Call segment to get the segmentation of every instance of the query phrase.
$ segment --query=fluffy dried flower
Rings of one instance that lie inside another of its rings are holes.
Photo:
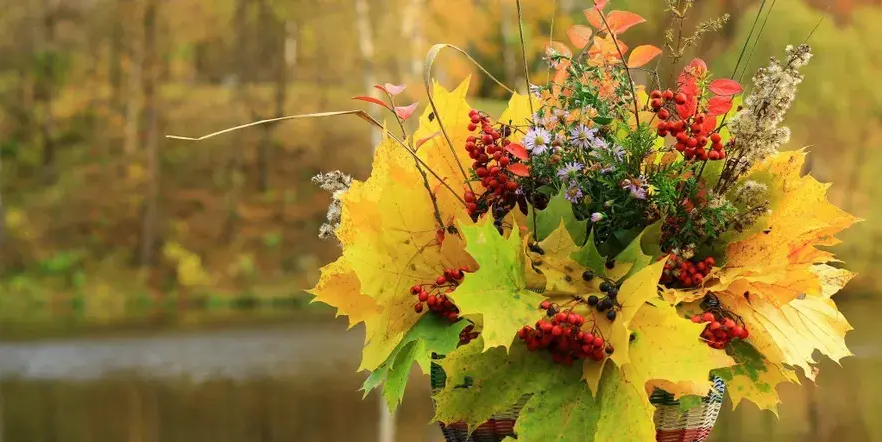
[[[312,178],[312,182],[332,194],[332,199],[327,212],[327,222],[322,225],[319,229],[319,237],[323,239],[327,239],[335,237],[335,231],[339,227],[342,210],[341,198],[346,191],[350,188],[352,181],[351,176],[339,171],[333,171],[326,173],[320,173]]]

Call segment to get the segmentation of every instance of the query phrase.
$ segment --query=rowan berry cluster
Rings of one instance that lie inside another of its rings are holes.
[[[676,107],[686,105],[688,98],[686,94],[682,92],[675,93],[669,89],[663,92],[655,90],[650,93],[650,106],[661,121],[657,128],[658,135],[662,137],[671,136],[676,139],[675,149],[681,152],[687,160],[720,160],[726,158],[726,154],[721,135],[714,131],[713,124],[709,127],[706,123],[715,123],[715,118],[697,110],[693,115],[688,115],[684,117],[677,112]]]
[[[535,328],[528,326],[523,327],[518,333],[518,337],[523,340],[531,351],[546,349],[551,353],[554,362],[566,365],[570,365],[575,361],[588,358],[599,362],[615,352],[613,346],[606,341],[595,328],[589,332],[584,331],[580,328],[587,322],[583,316],[570,310],[562,311],[559,306],[548,301],[543,301],[540,305],[540,309],[546,310],[548,318],[537,321]]]
[[[684,259],[676,255],[672,255],[666,263],[661,278],[660,282],[664,285],[671,288],[688,288],[698,286],[710,272],[716,263],[714,257],[708,257],[702,260],[693,260]]]
[[[696,323],[706,323],[705,328],[700,337],[706,341],[709,346],[716,349],[724,349],[732,339],[746,339],[749,335],[747,328],[740,320],[733,319],[730,315],[718,309],[706,311],[699,315],[692,316],[691,320]]]
[[[410,289],[410,293],[418,298],[418,302],[414,306],[415,312],[420,313],[424,311],[424,304],[432,312],[453,322],[459,320],[459,310],[447,295],[455,290],[464,277],[465,273],[469,271],[468,267],[462,267],[458,269],[453,268],[445,269],[443,276],[438,276],[433,283],[421,284],[414,285]]]
[[[501,219],[519,203],[519,199],[524,199],[523,192],[518,192],[520,187],[509,167],[518,160],[505,149],[512,144],[508,138],[510,128],[505,126],[498,129],[493,127],[487,114],[473,109],[469,113],[470,122],[468,126],[469,131],[473,132],[480,131],[466,139],[465,148],[473,162],[471,167],[474,174],[486,190],[480,195],[468,190],[464,196],[469,215],[475,220],[492,209],[494,218]]]

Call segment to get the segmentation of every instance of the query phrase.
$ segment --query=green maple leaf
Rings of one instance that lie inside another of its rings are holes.
[[[387,402],[390,412],[394,411],[401,402],[413,364],[417,363],[424,373],[429,373],[432,354],[446,354],[454,351],[459,343],[461,331],[470,323],[464,319],[452,324],[448,320],[433,314],[428,313],[423,315],[415,325],[410,329],[402,340],[389,356],[365,381],[362,387],[365,396],[373,389],[383,383],[383,394]]]
[[[489,219],[485,218],[482,222],[472,225],[461,224],[460,231],[466,239],[466,250],[480,266],[477,271],[466,276],[460,286],[450,294],[462,315],[480,315],[483,327],[482,332],[485,349],[498,346],[509,348],[518,330],[524,326],[532,324],[543,315],[537,306],[546,298],[527,289],[523,246],[518,227],[514,226],[508,239],[499,234]]]
[[[594,230],[592,229],[585,244],[576,252],[570,256],[572,260],[586,268],[592,270],[597,276],[605,276],[606,269],[605,266],[606,260],[599,252],[594,241]]]
[[[644,390],[642,379],[635,379],[636,374],[626,367],[621,371],[610,363],[607,367],[599,392],[595,398],[581,378],[580,366],[568,367],[554,363],[547,354],[530,352],[522,345],[513,346],[509,354],[499,348],[482,353],[480,343],[472,343],[448,355],[441,363],[447,375],[447,385],[436,396],[436,420],[447,423],[460,421],[468,423],[470,430],[496,413],[504,411],[528,394],[529,399],[520,413],[515,429],[519,442],[528,441],[591,442],[654,440],[653,409]],[[473,380],[470,388],[460,387],[466,378]]]
[[[588,219],[580,221],[576,218],[572,208],[572,204],[564,196],[564,192],[562,191],[551,198],[546,208],[536,212],[535,221],[535,226],[533,223],[533,207],[529,207],[528,220],[528,226],[531,231],[535,231],[539,240],[543,240],[557,228],[562,220],[575,243],[580,245],[585,243],[587,232]]]

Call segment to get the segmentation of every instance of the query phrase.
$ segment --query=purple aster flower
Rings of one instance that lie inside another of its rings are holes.
[[[615,158],[616,158],[618,162],[622,162],[625,154],[625,151],[623,147],[619,145],[615,145],[610,151]]]
[[[613,172],[615,168],[614,166],[607,166],[600,170],[601,174],[603,174],[605,175]]]
[[[580,124],[572,129],[570,133],[572,145],[582,149],[588,149],[594,146],[597,140],[596,135],[596,129],[589,129],[585,124]]]
[[[550,148],[550,144],[552,141],[552,136],[546,129],[539,127],[532,127],[527,133],[523,141],[526,149],[530,151],[535,155],[541,154],[545,152]]]
[[[605,218],[604,214],[600,212],[595,212],[591,214],[590,219],[592,223],[596,223],[599,222]]]
[[[572,203],[578,203],[581,199],[583,197],[583,193],[581,189],[575,186],[571,186],[565,193],[565,198]]]
[[[572,176],[574,176],[580,172],[584,166],[583,164],[576,162],[569,162],[562,168],[558,171],[557,175],[562,178],[567,179]]]
[[[641,188],[632,184],[628,187],[631,193],[632,197],[642,200],[646,198],[646,189]]]

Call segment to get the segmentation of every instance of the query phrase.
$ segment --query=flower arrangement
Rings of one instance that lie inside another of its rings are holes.
[[[835,360],[850,355],[843,338],[850,327],[831,299],[854,275],[833,265],[834,256],[821,248],[838,243],[833,236],[857,220],[826,201],[827,186],[802,173],[805,151],[779,152],[790,131],[781,125],[812,52],[807,44],[787,48],[783,61],[774,59],[754,76],[749,94],[734,79],[713,75],[701,59],[693,60],[667,85],[646,65],[666,52],[650,44],[629,49],[620,36],[643,19],[632,13],[607,9],[603,0],[584,11],[590,26],[578,25],[568,31],[572,46],[551,41],[545,54],[554,78],[524,95],[513,92],[507,110],[496,118],[467,104],[468,79],[451,92],[430,79],[432,61],[446,45],[434,46],[427,61],[426,82],[429,103],[412,134],[405,124],[418,106],[395,106],[404,86],[377,85],[386,98],[355,97],[390,110],[396,129],[391,131],[362,112],[353,111],[383,130],[384,138],[375,151],[371,178],[361,182],[337,171],[314,179],[334,196],[322,234],[341,243],[343,256],[323,268],[320,281],[310,293],[367,330],[361,369],[371,372],[364,385],[365,393],[379,386],[391,409],[399,405],[414,362],[428,374],[434,359],[444,371],[447,384],[434,396],[437,422],[466,424],[470,430],[519,402],[523,406],[512,431],[519,441],[654,440],[652,392],[660,388],[687,405],[708,394],[714,376],[726,382],[734,405],[745,399],[774,412],[778,403],[777,384],[797,381],[797,369],[812,379],[816,374],[814,350]],[[664,46],[675,58],[683,55],[681,43],[669,34]],[[630,74],[641,69],[650,73],[648,85],[636,85]],[[701,24],[696,35],[720,27],[724,19]]]

